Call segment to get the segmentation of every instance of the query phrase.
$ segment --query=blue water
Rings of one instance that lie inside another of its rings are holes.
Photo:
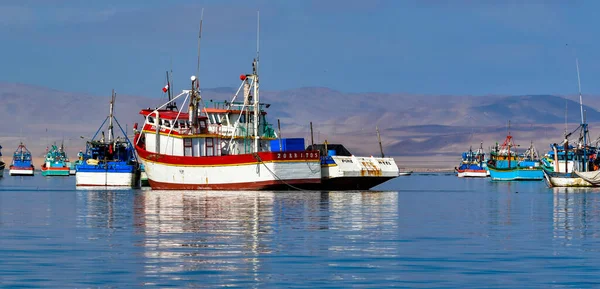
[[[414,175],[395,179],[379,187],[382,191],[355,192],[194,192],[137,190],[107,191],[74,191],[74,177],[11,177],[6,174],[0,181],[0,287],[86,288],[107,287],[119,288],[146,287],[210,288],[219,287],[266,288],[312,287],[316,288],[381,287],[431,288],[600,288],[600,190],[551,190],[542,182],[500,183],[482,179],[459,179],[451,175]]]

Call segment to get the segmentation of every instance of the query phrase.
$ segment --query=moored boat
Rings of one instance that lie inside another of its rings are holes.
[[[2,146],[0,146],[0,177],[3,177],[4,172],[6,164],[5,163],[2,155],[1,148],[2,150]]]
[[[591,145],[588,127],[584,114],[581,87],[579,86],[579,98],[581,123],[575,130],[570,133],[565,132],[565,140],[560,144],[555,144],[551,145],[551,152],[547,155],[553,157],[553,162],[547,161],[548,165],[544,167],[545,178],[549,187],[587,187],[600,186],[600,179],[597,172],[600,168],[600,160],[597,156],[598,148]],[[574,146],[570,146],[569,137],[579,131],[579,135]],[[579,72],[578,61],[576,60],[578,80],[579,84]]]
[[[463,152],[460,166],[455,168],[458,177],[486,178],[489,174],[485,160],[485,153],[483,150],[483,143],[478,151],[474,151],[470,147],[468,152]]]
[[[60,148],[53,144],[47,151],[43,165],[41,167],[41,171],[43,176],[69,176],[69,160],[62,144],[61,144]]]
[[[513,142],[512,136],[509,133],[501,146],[496,145],[490,155],[490,159],[488,162],[488,169],[490,172],[490,176],[493,181],[540,181],[544,179],[544,173],[535,149],[532,143],[528,150],[523,154],[519,155],[513,150],[516,146]]]
[[[368,190],[391,179],[398,177],[400,173],[394,159],[389,157],[374,157],[356,156],[351,153],[341,144],[325,144],[316,144],[308,146],[307,150],[311,151],[316,150],[320,152],[321,168],[321,183],[313,184],[305,187],[315,190]]]
[[[213,108],[203,107],[198,82],[194,75],[191,79],[191,88],[172,98],[170,96],[170,87],[166,90],[169,94],[169,101],[156,109],[146,109],[139,111],[144,117],[144,123],[134,139],[135,148],[144,165],[150,186],[155,189],[202,190],[266,190],[293,189],[306,184],[321,183],[321,170],[318,151],[293,150],[271,151],[270,141],[278,138],[271,125],[266,120],[266,109],[271,105],[260,102],[259,81],[257,70],[258,62],[254,60],[252,73],[239,76],[242,82],[232,101],[213,102]],[[174,101],[184,97],[183,107],[188,106],[187,112],[179,111]],[[244,94],[238,99],[241,90]]]
[[[34,176],[34,166],[32,163],[32,155],[23,143],[21,142],[16,150],[13,155],[12,163],[9,167],[9,175],[14,176]]]
[[[104,187],[107,188],[140,188],[140,171],[138,162],[132,145],[126,134],[114,116],[113,111],[116,94],[113,92],[109,108],[109,114],[92,139],[86,142],[86,150],[81,158],[81,162],[76,165],[76,187],[81,188],[89,187],[96,188]],[[101,138],[97,139],[98,134],[108,120],[108,136],[106,140],[104,131],[101,132]],[[115,136],[113,128],[115,122],[124,136]]]

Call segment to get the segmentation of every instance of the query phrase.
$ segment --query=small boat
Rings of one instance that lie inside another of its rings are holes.
[[[458,177],[486,178],[489,174],[485,160],[485,153],[483,150],[483,143],[478,151],[474,151],[470,147],[468,152],[463,152],[460,166],[455,168]]]
[[[69,160],[62,144],[59,148],[55,145],[52,145],[51,148],[47,149],[45,160],[41,168],[42,176],[69,176],[69,171],[70,169],[69,164]]]
[[[546,154],[543,167],[546,181],[549,187],[589,187],[600,186],[600,183],[597,178],[598,168],[600,164],[600,159],[596,157],[598,148],[589,146],[575,146],[569,145],[568,135],[562,145],[556,144],[551,144],[551,151]]]
[[[398,176],[409,176],[414,172],[412,171],[407,171],[403,172],[399,172]]]
[[[21,142],[16,150],[13,155],[13,159],[11,164],[9,168],[9,175],[14,176],[34,176],[34,166],[32,163],[32,158],[31,154],[24,144]]]
[[[0,146],[0,177],[3,177],[5,166],[6,165],[3,159],[1,150],[2,148],[2,146]]]
[[[536,151],[532,144],[524,154],[519,155],[513,150],[516,146],[513,142],[512,137],[509,132],[504,142],[500,148],[497,144],[493,150],[492,150],[490,159],[488,162],[488,168],[490,172],[490,176],[493,181],[522,181],[526,180],[531,181],[540,181],[544,179],[544,172]]]
[[[321,183],[309,185],[305,187],[314,190],[368,190],[391,179],[398,177],[400,173],[394,159],[389,157],[375,157],[355,156],[351,153],[341,144],[329,144],[326,142],[323,144],[316,144],[308,146],[307,151],[318,150],[321,156]]]
[[[140,168],[132,144],[127,137],[117,120],[113,114],[114,103],[116,96],[113,90],[109,108],[109,114],[92,139],[86,142],[86,150],[82,157],[80,155],[81,162],[76,165],[76,185],[78,188],[87,187],[100,188],[98,187],[115,188],[140,188]],[[96,139],[100,130],[108,120],[108,138],[106,138],[103,130],[100,139]],[[124,136],[115,137],[113,129],[114,122],[119,127]]]

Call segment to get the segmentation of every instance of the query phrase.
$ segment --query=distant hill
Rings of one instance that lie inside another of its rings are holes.
[[[580,121],[579,105],[574,96],[535,95],[513,96],[432,96],[401,94],[363,93],[345,93],[321,87],[309,87],[282,91],[261,91],[261,101],[270,104],[268,119],[276,127],[277,119],[281,120],[282,137],[303,137],[310,143],[309,123],[313,122],[314,142],[328,141],[345,144],[354,154],[379,155],[375,129],[376,125],[380,129],[386,155],[397,156],[420,156],[455,155],[471,146],[478,146],[482,141],[486,147],[503,140],[507,132],[508,121],[511,120],[511,132],[517,142],[525,145],[532,141],[540,148],[546,149],[548,144],[561,139],[565,128],[565,106],[567,110],[569,129],[575,128]],[[85,138],[90,138],[107,116],[110,91],[104,96],[97,96],[59,91],[31,85],[0,82],[0,143],[4,148],[4,154],[9,156],[20,140],[24,140],[35,155],[43,155],[46,146],[52,143],[65,141],[69,152],[73,154],[85,145]],[[131,130],[133,123],[143,121],[138,113],[141,108],[155,107],[166,100],[142,96],[120,95],[117,91],[116,115],[123,128]],[[210,100],[230,100],[236,89],[226,88],[203,89],[203,98],[210,106]],[[596,123],[600,123],[600,114],[592,96],[583,96],[592,105],[584,107],[593,134]]]

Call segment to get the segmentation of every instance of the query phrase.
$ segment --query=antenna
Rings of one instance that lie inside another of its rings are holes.
[[[260,11],[257,11],[257,61],[259,58],[259,41],[260,25]]]
[[[580,75],[578,63],[578,59],[576,56],[576,64],[578,81],[579,97],[580,103],[581,121],[582,124],[585,123],[584,118],[583,112],[582,97],[580,79]]]
[[[200,48],[202,31],[203,17],[204,8],[202,8],[201,15],[201,17],[199,27],[198,46],[197,55],[198,53],[197,66],[197,71],[196,75],[197,79],[197,83],[196,84],[199,89],[199,80],[200,58]]]

